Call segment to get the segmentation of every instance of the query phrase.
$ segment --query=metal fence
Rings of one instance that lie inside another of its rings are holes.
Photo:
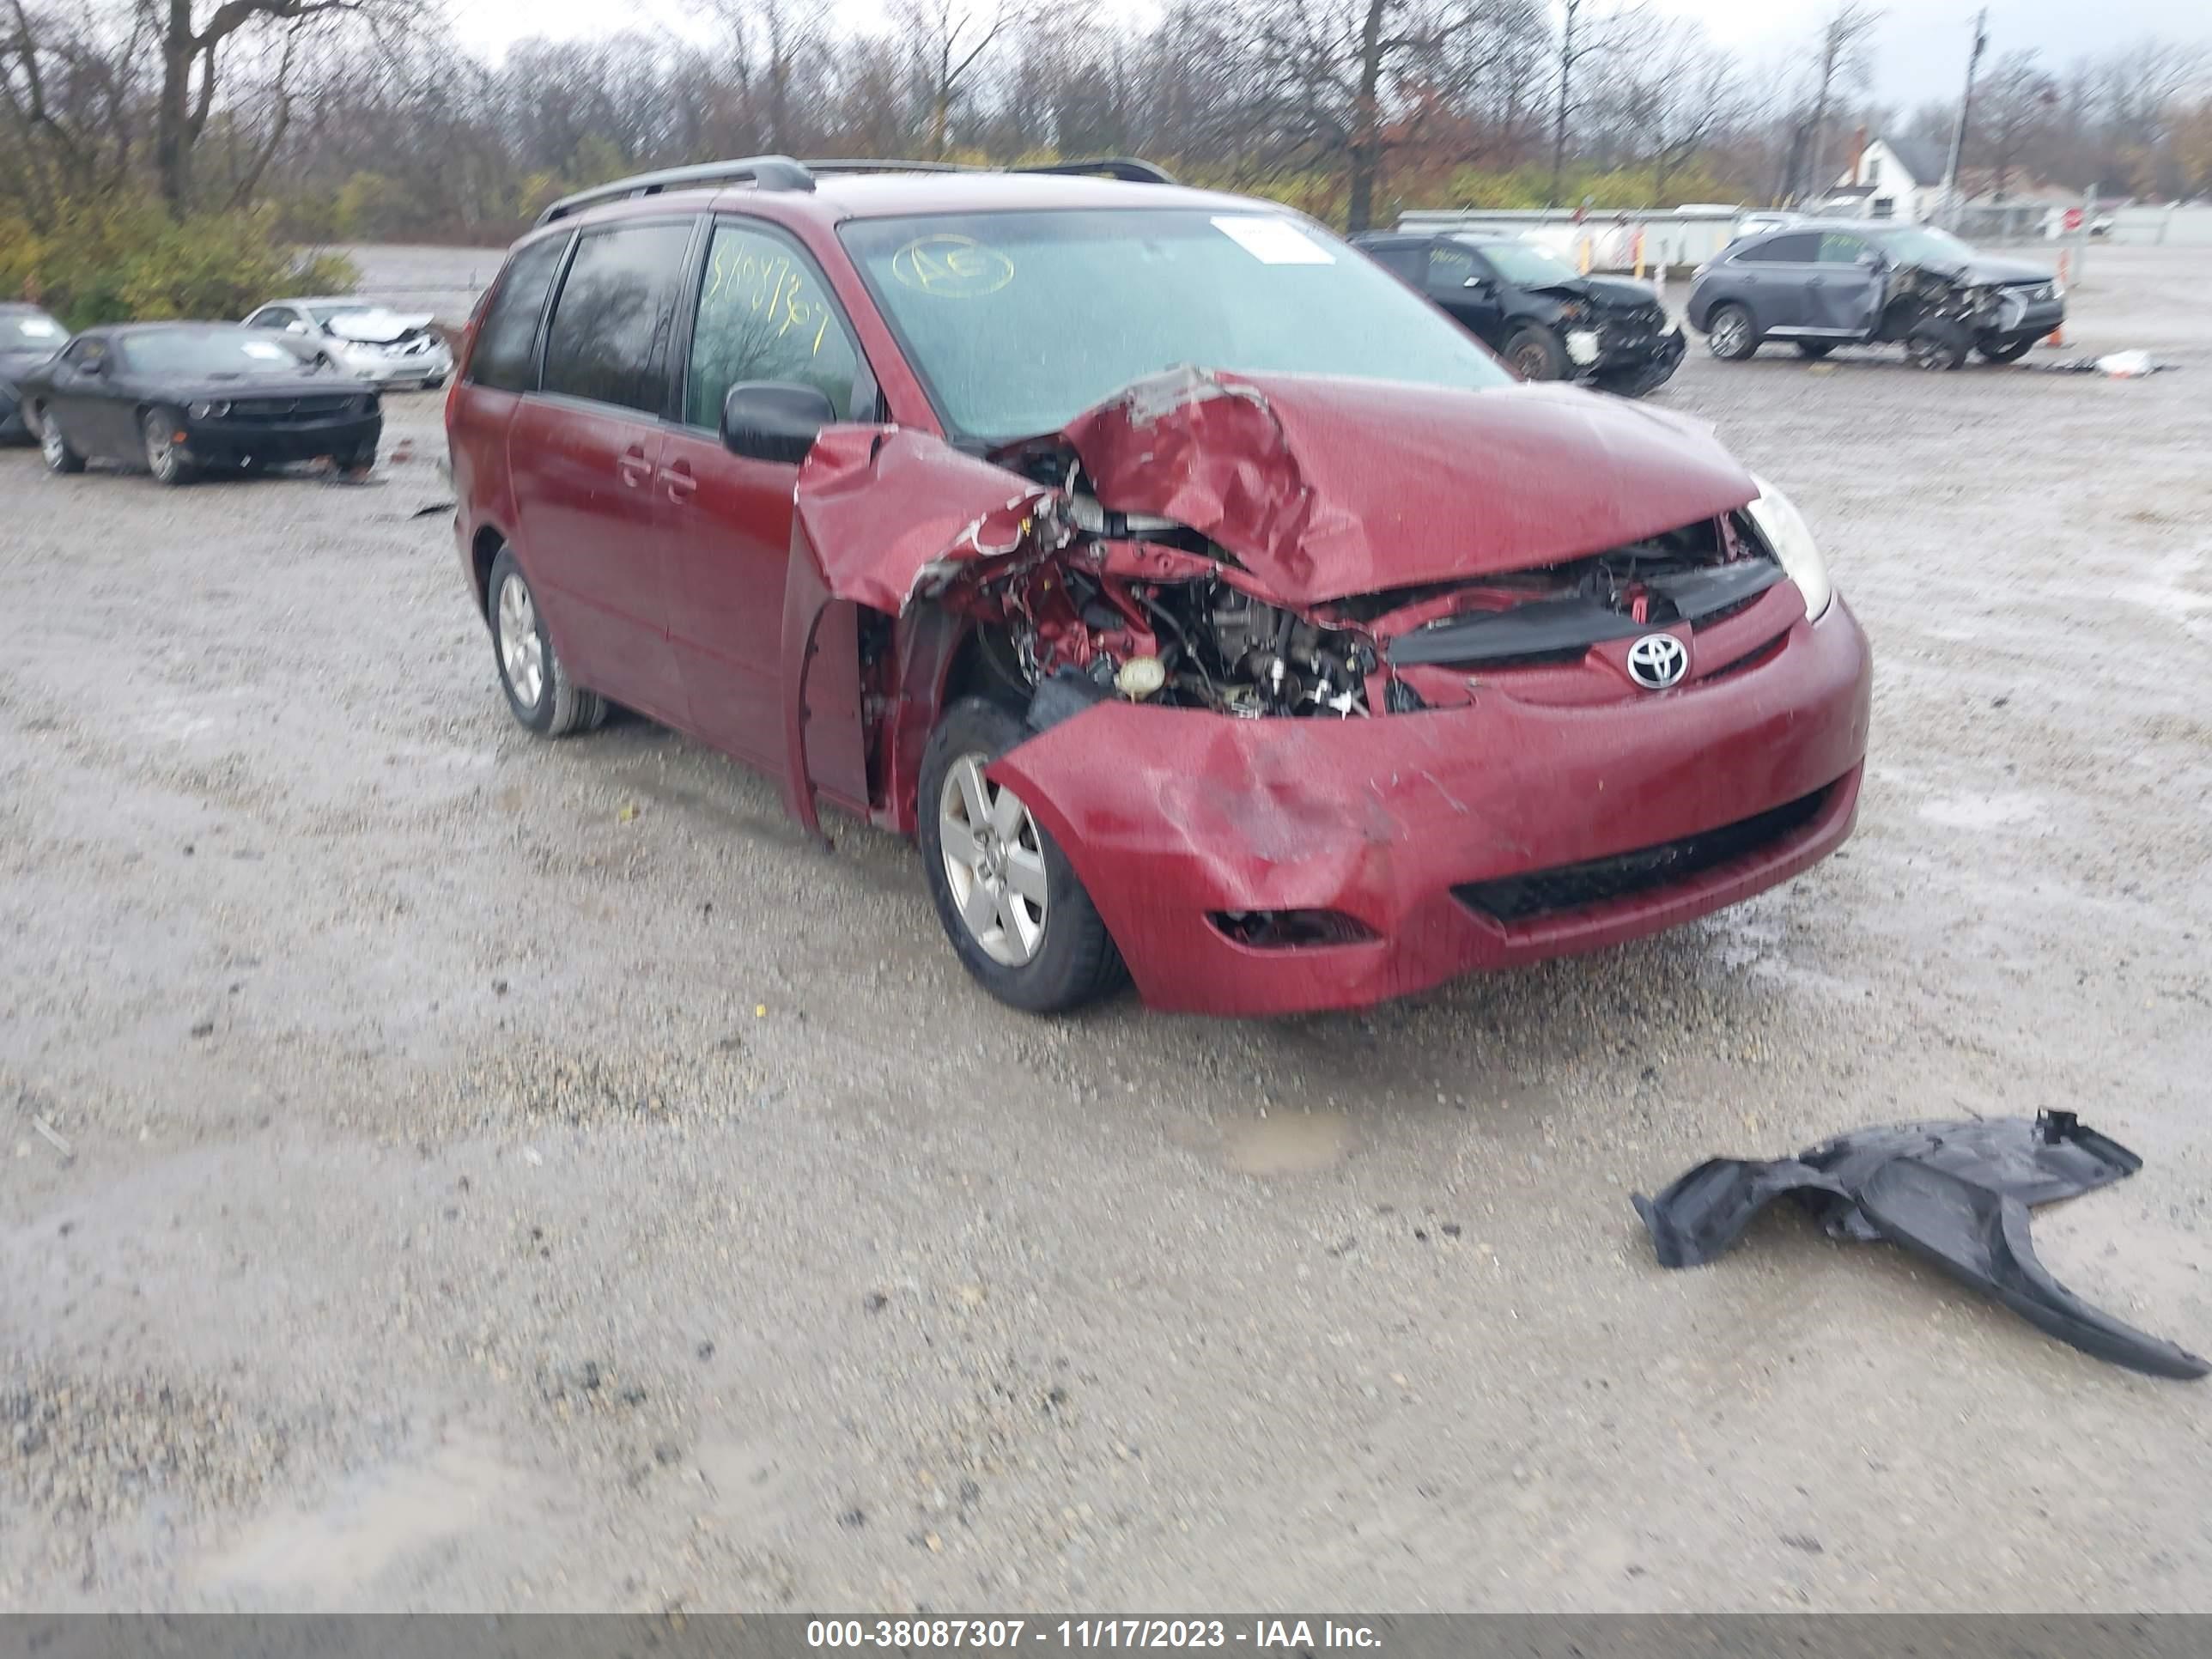
[[[1551,247],[1574,262],[1598,270],[1630,270],[1637,265],[1639,246],[1644,268],[1693,266],[1705,262],[1726,246],[1735,226],[1746,210],[1733,207],[1702,209],[1650,209],[1594,215],[1578,221],[1572,210],[1448,210],[1407,211],[1400,216],[1398,228],[1410,232],[1441,233],[1459,230],[1491,230],[1518,234]]]

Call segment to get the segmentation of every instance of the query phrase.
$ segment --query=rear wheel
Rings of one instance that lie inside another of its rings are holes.
[[[49,471],[57,475],[81,474],[85,465],[85,458],[71,446],[64,435],[58,418],[52,411],[41,410],[38,416],[42,458]]]
[[[197,475],[197,469],[188,461],[177,438],[179,428],[174,412],[157,409],[148,411],[142,418],[141,428],[148,470],[156,481],[167,486],[174,487],[190,483]]]
[[[1030,735],[1019,715],[986,698],[969,697],[952,704],[933,734],[923,757],[919,796],[921,848],[928,890],[948,937],[967,971],[998,1000],[1031,1013],[1068,1012],[1113,992],[1127,975],[1115,944],[1065,854],[1012,789],[990,783],[982,775],[991,763]]]
[[[1976,349],[1984,359],[1993,363],[2008,364],[2017,361],[2033,347],[2038,337],[2031,336],[2004,341],[1990,340],[1980,343]]]
[[[1833,348],[1833,342],[1814,340],[1800,340],[1796,343],[1796,348],[1802,357],[1815,361],[1826,357]]]
[[[575,685],[560,659],[537,607],[529,582],[509,551],[502,549],[493,564],[488,584],[489,623],[501,684],[514,715],[524,726],[544,737],[554,738],[598,725],[604,718],[603,705],[597,695]]]
[[[1707,319],[1707,344],[1711,356],[1724,361],[1740,361],[1753,356],[1760,343],[1759,332],[1747,307],[1732,301],[1717,307]]]
[[[1568,378],[1570,368],[1565,351],[1553,330],[1531,323],[1516,329],[1506,340],[1502,356],[1523,380],[1532,381],[1559,380]]]

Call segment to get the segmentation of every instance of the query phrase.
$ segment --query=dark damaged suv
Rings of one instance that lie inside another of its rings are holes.
[[[1126,161],[1104,178],[907,169],[763,157],[629,179],[559,203],[515,249],[474,322],[447,409],[460,560],[514,716],[548,737],[591,727],[613,700],[771,771],[810,830],[822,800],[921,842],[924,877],[954,950],[994,995],[1030,1011],[1068,1009],[1130,978],[1153,1006],[1242,1014],[1363,1004],[1480,969],[1607,945],[1698,917],[1796,875],[1838,846],[1852,827],[1868,732],[1869,652],[1796,511],[1690,422],[1567,386],[1523,386],[1434,309],[1313,222],[1269,204],[1178,188]]]
[[[1670,379],[1685,352],[1685,337],[1648,285],[1627,277],[1585,275],[1556,252],[1520,238],[1496,233],[1465,232],[1429,235],[1393,232],[1365,234],[1352,240],[1388,270],[1443,308],[1452,319],[1502,356],[1527,380],[1578,380],[1619,395],[1640,396]]]

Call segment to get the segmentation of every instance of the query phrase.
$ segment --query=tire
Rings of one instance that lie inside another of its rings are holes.
[[[1506,337],[1501,355],[1525,381],[1560,381],[1571,378],[1571,367],[1562,343],[1552,330],[1540,325],[1522,325]]]
[[[501,683],[512,712],[522,726],[544,738],[557,738],[598,725],[604,718],[604,705],[597,695],[576,685],[556,653],[526,576],[508,550],[500,551],[489,576],[487,612]]]
[[[1963,366],[1971,346],[1971,337],[1960,325],[1932,317],[1915,325],[1905,342],[1908,358],[1914,367],[1929,371],[1951,371]]]
[[[1795,343],[1796,349],[1801,356],[1809,360],[1817,361],[1826,358],[1833,349],[1833,342],[1813,340],[1800,340]]]
[[[191,483],[198,475],[198,470],[180,453],[171,435],[176,424],[171,412],[155,409],[148,410],[141,418],[142,440],[148,471],[157,482],[172,489]]]
[[[343,472],[366,471],[374,468],[379,452],[377,443],[367,442],[332,458],[338,470]]]
[[[1728,302],[1715,307],[1707,318],[1706,331],[1709,353],[1719,360],[1733,362],[1749,358],[1758,349],[1762,337],[1749,308],[1738,302]]]
[[[1984,341],[1978,343],[1976,349],[1982,357],[1991,363],[2008,364],[2016,362],[2033,348],[2039,337],[2030,336],[2002,342]]]
[[[1595,390],[1626,398],[1639,398],[1663,385],[1673,376],[1676,365],[1666,364],[1595,376],[1590,383]]]
[[[1126,969],[1107,929],[1065,854],[1011,790],[995,790],[980,776],[981,769],[1030,735],[1020,715],[985,698],[967,696],[948,708],[924,751],[919,791],[920,842],[926,883],[946,935],[968,973],[997,1000],[1027,1012],[1046,1014],[1069,1012],[1113,993],[1126,981]],[[976,817],[973,803],[981,805],[988,836],[967,833]]]
[[[50,472],[58,476],[81,474],[86,465],[84,456],[72,447],[64,434],[57,416],[41,410],[38,417],[42,459]]]

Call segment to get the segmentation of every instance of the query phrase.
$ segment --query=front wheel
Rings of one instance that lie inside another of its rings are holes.
[[[52,411],[41,410],[38,416],[42,458],[49,471],[56,475],[72,475],[83,472],[85,458],[71,446],[64,435],[58,416]]]
[[[176,487],[191,483],[196,475],[196,468],[188,461],[178,439],[178,425],[173,414],[155,409],[145,413],[141,424],[147,468],[155,479],[165,486]]]
[[[1965,362],[1971,345],[1971,337],[1961,325],[1944,319],[1930,317],[1915,325],[1906,338],[1907,357],[1913,366],[1923,370],[1940,372],[1955,370]]]
[[[603,706],[597,695],[575,685],[557,653],[538,611],[529,582],[509,550],[501,550],[493,565],[488,583],[489,616],[498,670],[511,710],[520,724],[542,736],[555,738],[597,725],[603,717]]]
[[[1516,330],[1506,340],[1502,355],[1523,380],[1545,381],[1565,380],[1570,374],[1570,366],[1565,349],[1552,329],[1529,323]]]
[[[2039,337],[2031,336],[2006,341],[1985,341],[1977,345],[1977,351],[1988,362],[1999,364],[2008,364],[2016,362],[2032,349]]]
[[[992,996],[1034,1014],[1065,1012],[1109,994],[1126,975],[1115,946],[1066,855],[1013,790],[985,779],[987,767],[1030,735],[1020,717],[999,703],[967,697],[947,710],[923,757],[919,793],[921,849],[928,890],[948,938],[966,969]]]
[[[1753,356],[1761,341],[1759,331],[1747,307],[1732,302],[1717,307],[1707,319],[1707,346],[1712,356],[1725,361],[1740,361]]]

